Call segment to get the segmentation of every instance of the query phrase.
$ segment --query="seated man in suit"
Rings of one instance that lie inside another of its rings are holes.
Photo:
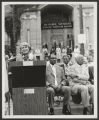
[[[65,58],[64,61],[65,65],[66,63],[65,67],[67,68],[65,68],[68,81],[69,81],[69,85],[71,88],[71,93],[76,94],[77,94],[78,91],[82,92],[81,93],[82,103],[84,107],[83,112],[83,114],[88,114],[86,113],[90,110],[88,109],[89,107],[89,102],[91,99],[92,104],[94,101],[94,86],[88,81],[89,77],[88,68],[87,64],[84,64],[84,57],[81,55],[80,55],[75,58],[76,62],[76,63],[71,66],[68,66],[68,62],[69,62],[68,56],[63,58]],[[90,99],[89,98],[90,95]]]
[[[54,114],[54,97],[56,94],[60,94],[61,96],[61,93],[64,97],[63,102],[63,106],[62,113],[65,114],[71,114],[69,108],[69,103],[71,92],[71,90],[69,86],[66,86],[66,79],[64,73],[63,68],[55,64],[56,62],[56,56],[55,54],[51,54],[50,57],[50,62],[48,66],[46,66],[46,79],[47,89],[48,99],[50,110],[49,114],[52,115]]]

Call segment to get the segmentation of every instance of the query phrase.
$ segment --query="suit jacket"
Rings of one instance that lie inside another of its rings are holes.
[[[55,85],[55,77],[53,73],[53,71],[50,64],[47,66],[46,67],[46,84],[47,86],[51,85]],[[66,79],[64,73],[63,68],[57,65],[55,65],[56,69],[56,77],[58,85],[62,84],[65,85],[66,83]]]

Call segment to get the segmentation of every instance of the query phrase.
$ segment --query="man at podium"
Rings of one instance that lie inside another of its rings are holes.
[[[30,45],[28,43],[24,42],[20,44],[20,55],[17,56],[16,61],[12,62],[9,63],[9,67],[12,74],[11,75],[11,83],[10,87],[13,94],[12,93],[13,103],[13,114],[16,115],[44,115],[48,114],[47,110],[46,95],[46,83],[45,79],[46,65],[45,61],[33,61],[30,56]]]
[[[33,60],[34,57],[32,51],[31,53],[31,48],[29,44],[30,43],[24,42],[23,41],[20,45],[20,52],[16,57],[16,61],[29,61]]]
[[[46,79],[47,89],[48,101],[50,109],[50,110],[49,114],[52,115],[54,115],[54,96],[58,94],[61,95],[65,96],[64,97],[63,102],[63,106],[62,113],[66,115],[69,114],[71,114],[69,108],[69,103],[71,91],[69,86],[66,86],[66,79],[64,73],[63,68],[62,68],[54,63],[56,63],[56,55],[52,54],[50,56],[50,62],[48,66],[46,66]]]

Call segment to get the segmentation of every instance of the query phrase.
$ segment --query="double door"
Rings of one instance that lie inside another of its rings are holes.
[[[42,40],[42,45],[45,44],[49,45],[48,46],[48,50],[49,52],[54,44],[59,45],[62,47],[62,46],[66,46],[64,47],[68,46],[72,47],[73,50],[74,46],[74,42],[73,38],[72,29],[71,30],[69,29],[52,29],[54,30],[48,29],[50,30],[42,30],[42,38],[41,42]]]

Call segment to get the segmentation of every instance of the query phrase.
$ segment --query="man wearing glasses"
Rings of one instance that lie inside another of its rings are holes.
[[[50,57],[50,62],[48,66],[46,68],[46,81],[47,89],[48,101],[50,109],[50,110],[49,114],[52,115],[54,115],[54,96],[58,94],[59,95],[63,95],[64,97],[63,102],[63,106],[62,113],[66,115],[71,114],[69,108],[69,103],[70,99],[71,91],[69,86],[66,86],[66,79],[64,73],[63,68],[57,65],[56,64],[56,56],[55,54],[51,54]]]

